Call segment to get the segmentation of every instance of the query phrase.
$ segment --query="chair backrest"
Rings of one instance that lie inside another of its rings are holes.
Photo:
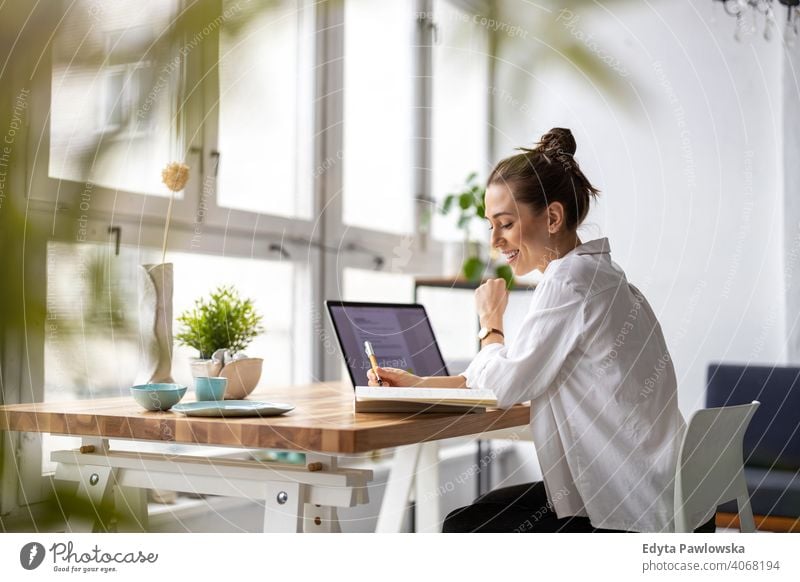
[[[760,403],[754,400],[751,404],[697,410],[691,416],[681,444],[675,478],[675,501],[676,523],[681,522],[688,532],[710,519],[719,504],[735,499],[747,491],[743,475],[743,437],[751,419]]]

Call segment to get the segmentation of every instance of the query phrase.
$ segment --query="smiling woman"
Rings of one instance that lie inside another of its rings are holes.
[[[509,297],[502,278],[487,281],[476,290],[475,303],[481,326],[481,350],[460,376],[425,378],[425,385],[493,390],[501,409],[530,400],[531,430],[544,480],[495,490],[446,516],[444,532],[674,532],[674,479],[678,448],[686,425],[677,405],[677,384],[673,364],[660,325],[647,300],[612,259],[607,237],[582,243],[576,233],[597,193],[575,161],[576,143],[569,129],[555,128],[543,136],[536,147],[499,162],[489,177],[485,201],[486,216],[491,224],[491,246],[504,253],[516,277],[537,269],[543,272],[518,333],[507,344],[502,324]],[[413,386],[421,380],[401,370],[377,369],[378,375],[393,386]],[[714,507],[705,507],[689,519],[697,531],[714,532]],[[370,385],[377,385],[372,374],[368,373]]]
[[[611,259],[608,238],[581,243],[576,230],[588,213],[591,199],[598,194],[575,162],[576,143],[569,129],[555,128],[543,136],[537,146],[499,162],[488,179],[485,214],[492,225],[491,245],[504,253],[516,276],[537,269],[544,271],[519,334],[508,347],[495,334],[462,374],[468,387],[493,389],[502,408],[530,400],[532,430],[544,481],[495,490],[447,516],[443,531],[569,532],[674,531],[673,481],[676,453],[686,424],[677,406],[677,385],[671,358],[657,318],[641,292],[628,282],[624,272]],[[483,327],[501,330],[506,299],[493,280],[476,290],[476,303]],[[697,531],[714,531],[713,506],[692,518]],[[646,394],[641,388],[658,365],[657,387]]]
[[[574,231],[587,215],[590,202],[599,192],[587,179],[574,158],[576,143],[570,129],[554,128],[542,136],[535,149],[519,148],[523,153],[502,160],[493,170],[488,180],[486,195],[486,217],[491,223],[491,247],[501,250],[516,277],[536,269],[544,270],[546,257],[562,254],[580,244]],[[528,226],[523,233],[523,224]]]

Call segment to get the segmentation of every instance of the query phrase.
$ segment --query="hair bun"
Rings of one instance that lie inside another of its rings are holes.
[[[540,138],[537,149],[546,154],[553,154],[555,156],[566,154],[573,156],[576,150],[576,142],[570,129],[564,128],[553,128]]]

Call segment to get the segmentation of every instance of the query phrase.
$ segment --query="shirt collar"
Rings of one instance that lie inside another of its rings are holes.
[[[577,255],[596,254],[610,254],[610,245],[607,237],[603,237],[595,240],[589,241],[578,246],[573,250]]]
[[[548,272],[552,266],[573,253],[577,255],[602,254],[610,255],[610,246],[607,237],[603,237],[595,240],[589,241],[578,246],[573,249],[560,258],[551,260],[543,272],[543,274]]]

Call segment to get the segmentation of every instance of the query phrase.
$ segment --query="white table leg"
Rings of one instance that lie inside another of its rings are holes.
[[[303,514],[305,498],[305,486],[298,483],[282,482],[267,482],[265,489],[265,501],[264,532],[281,533],[303,531]]]
[[[341,529],[338,517],[337,508],[329,506],[324,506],[316,504],[306,503],[304,509],[304,524],[303,531],[307,533],[341,533]]]
[[[375,532],[384,533],[395,533],[400,531],[408,506],[408,501],[422,447],[421,443],[402,447],[396,449],[393,464],[388,480]]]
[[[113,514],[113,475],[114,469],[110,467],[80,467],[78,475],[78,488],[73,501],[74,505],[71,509],[67,523],[67,530],[71,532],[85,532],[90,533],[107,530],[108,522]]]
[[[72,502],[67,521],[67,531],[74,532],[90,532],[105,531],[113,514],[114,506],[113,490],[114,486],[114,469],[110,467],[96,467],[86,466],[80,468],[77,474],[78,488]],[[82,446],[93,446],[97,452],[108,451],[108,439],[92,437],[82,437],[81,442]]]
[[[307,533],[341,533],[341,529],[338,517],[338,513],[336,507],[311,503],[305,503],[304,508],[304,522],[303,531]],[[306,452],[306,465],[317,462],[322,464],[324,470],[332,471],[338,469],[338,459],[336,456],[310,452]]]
[[[415,532],[437,533],[441,531],[441,524],[439,497],[439,441],[433,441],[422,444],[415,474],[415,504],[416,508],[415,523]]]

